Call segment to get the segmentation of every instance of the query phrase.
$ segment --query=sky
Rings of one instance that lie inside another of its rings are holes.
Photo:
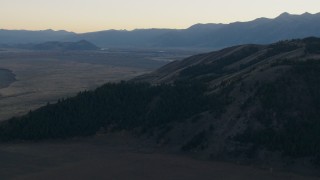
[[[198,23],[228,23],[238,21],[247,21],[262,17],[273,18],[284,12],[288,12],[292,14],[301,14],[305,12],[314,13],[320,12],[320,0],[0,0],[0,29],[15,29],[38,30],[50,29],[59,30],[66,30],[80,33],[111,29],[125,29],[129,30],[133,29],[152,28],[170,28],[183,29]]]

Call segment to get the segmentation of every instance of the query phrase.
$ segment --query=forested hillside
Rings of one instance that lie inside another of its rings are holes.
[[[171,63],[150,74],[139,77],[131,81],[107,84],[93,91],[81,92],[75,97],[61,100],[57,103],[48,105],[21,117],[13,118],[0,124],[0,141],[5,142],[15,140],[40,140],[81,136],[90,136],[99,133],[110,133],[120,131],[128,131],[134,134],[152,139],[161,146],[174,147],[181,151],[201,154],[208,158],[230,159],[239,158],[252,159],[289,158],[293,159],[304,158],[315,164],[319,163],[320,152],[320,38],[307,38],[300,40],[283,41],[269,45],[245,45],[232,47],[218,51],[194,56],[181,61]]]

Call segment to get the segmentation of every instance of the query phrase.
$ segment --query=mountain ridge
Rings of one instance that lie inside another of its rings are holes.
[[[106,30],[95,32],[82,33],[62,32],[48,30],[41,32],[39,36],[35,36],[33,31],[27,38],[20,34],[12,35],[4,35],[4,30],[0,31],[0,44],[25,43],[36,41],[37,43],[47,41],[76,41],[84,39],[96,44],[101,47],[143,47],[180,48],[208,48],[219,49],[230,46],[250,43],[259,44],[268,44],[276,41],[288,39],[303,38],[310,36],[320,36],[320,13],[313,14],[307,13],[299,15],[295,15],[287,13],[283,13],[274,19],[268,18],[258,18],[254,20],[246,22],[235,22],[227,24],[216,23],[200,24],[193,25],[186,29],[137,29],[129,31],[127,30]],[[45,37],[44,32],[49,33],[51,36]]]
[[[1,45],[0,43],[0,48],[11,49],[22,49],[26,50],[43,51],[83,51],[98,50],[102,49],[92,43],[88,41],[84,40],[80,40],[80,41],[71,42],[61,41],[49,41],[41,43],[33,43],[21,44],[5,45]]]

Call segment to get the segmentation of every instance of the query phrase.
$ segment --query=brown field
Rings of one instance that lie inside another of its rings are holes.
[[[107,82],[111,82],[129,79],[133,77],[150,71],[163,65],[169,61],[181,58],[190,55],[190,52],[184,51],[172,51],[165,53],[160,53],[155,50],[111,50],[109,51],[87,52],[44,52],[40,51],[36,52],[28,51],[4,51],[0,52],[0,69],[7,69],[12,71],[16,76],[16,80],[8,87],[0,89],[0,121],[5,120],[13,116],[18,116],[44,105],[48,102],[54,102],[59,99],[74,95],[80,91],[93,89]]]
[[[72,179],[83,180],[95,179],[96,180],[104,179],[117,180],[213,180],[247,180],[251,179],[268,180],[315,180],[320,178],[304,176],[268,169],[260,169],[252,167],[220,162],[203,161],[184,156],[165,153],[158,148],[147,143],[137,143],[136,139],[123,135],[116,135],[107,136],[103,135],[92,138],[82,139],[76,139],[59,142],[6,144],[0,145],[0,174],[1,180],[13,179],[18,180],[68,180]]]

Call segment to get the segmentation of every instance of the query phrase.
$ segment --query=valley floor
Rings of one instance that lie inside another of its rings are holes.
[[[103,135],[92,138],[76,139],[57,142],[23,143],[4,144],[0,145],[0,174],[1,180],[7,180],[11,179],[20,180],[68,180],[73,179],[82,180],[93,179],[97,180],[101,179],[120,180],[192,180],[210,180],[253,179],[266,180],[270,179],[275,180],[281,180],[285,179],[298,180],[302,179],[311,180],[320,178],[302,176],[291,173],[280,172],[239,165],[228,163],[204,161],[193,159],[189,157],[161,152],[158,147],[148,148],[144,147],[153,147],[146,142],[142,143],[125,135],[108,136]]]
[[[4,51],[0,52],[0,121],[4,121],[14,116],[19,116],[44,105],[48,102],[56,102],[58,99],[73,96],[80,91],[94,89],[104,83],[130,79],[134,77],[153,70],[171,61],[183,58],[190,55],[195,52],[173,50],[161,53],[156,50],[116,50],[107,51],[71,52],[24,51],[20,50]],[[11,72],[13,77],[9,76]]]

